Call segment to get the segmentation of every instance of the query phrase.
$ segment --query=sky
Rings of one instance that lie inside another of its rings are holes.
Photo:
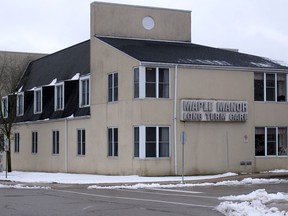
[[[188,10],[192,12],[192,43],[221,48],[229,48],[238,49],[239,52],[256,55],[283,62],[288,64],[288,15],[287,11],[288,5],[288,0],[187,0],[102,0],[98,2],[104,2],[157,7]],[[90,4],[94,0],[0,0],[0,50],[5,51],[33,52],[42,53],[52,53],[65,48],[89,39],[90,33]]]

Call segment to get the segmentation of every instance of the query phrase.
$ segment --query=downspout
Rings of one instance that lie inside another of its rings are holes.
[[[65,147],[65,157],[64,155],[65,159],[64,157],[65,163],[64,161],[65,165],[65,172],[68,173],[68,120],[66,117],[65,119],[64,137],[65,141],[64,139]]]
[[[178,69],[178,65],[175,65],[174,76],[174,105],[173,122],[173,126],[174,146],[174,174],[177,175],[178,175],[178,171],[177,158],[177,125],[177,87]]]

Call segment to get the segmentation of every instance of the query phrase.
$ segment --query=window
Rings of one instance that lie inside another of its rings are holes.
[[[34,114],[41,113],[42,111],[42,89],[40,88],[41,89],[36,89],[34,92]]]
[[[59,131],[53,131],[52,136],[52,154],[59,154]]]
[[[254,100],[257,101],[264,101],[264,74],[262,73],[255,73],[254,76]]]
[[[108,128],[108,156],[115,157],[119,156],[118,155],[118,128]]]
[[[266,130],[267,142],[266,140],[267,144],[267,156],[272,155],[276,155],[276,142],[277,144],[276,135],[276,128],[266,128],[267,132]]]
[[[254,73],[254,100],[257,101],[272,101],[283,102],[287,101],[287,75],[285,74],[264,73],[263,73]]]
[[[14,136],[14,151],[15,153],[19,153],[20,151],[20,134],[19,133],[15,133]]]
[[[85,149],[86,140],[85,133],[85,129],[78,129],[77,132],[77,154],[80,155],[85,155],[86,147]]]
[[[141,67],[137,68],[134,68],[134,98],[169,98],[170,96],[170,78],[169,68],[149,67]]]
[[[145,158],[156,158],[169,157],[170,155],[170,145],[169,141],[170,137],[169,133],[170,129],[169,127],[150,127],[141,126],[137,127],[134,127],[134,157]]]
[[[156,68],[146,68],[146,74],[145,72],[146,80],[145,88],[146,92],[146,97],[156,97],[156,91],[157,93],[156,85],[157,87],[156,80]]]
[[[37,154],[38,152],[38,132],[32,132],[32,154]]]
[[[258,156],[288,156],[287,147],[288,143],[287,142],[287,128],[277,127],[259,127],[255,128],[255,155]]]
[[[62,83],[63,84],[59,84],[55,85],[55,111],[59,110],[63,110],[64,108],[64,84]]]
[[[5,146],[5,141],[4,134],[0,133],[0,152],[4,151],[5,149],[4,144]]]
[[[276,90],[275,85],[275,75],[277,74],[266,74],[266,101],[275,101],[275,94]]]
[[[140,143],[139,145],[140,142],[139,129],[139,128],[140,127],[134,127],[134,157],[139,157],[139,151],[140,151],[139,147]]]
[[[113,73],[108,75],[108,102],[111,102],[118,101],[118,73]]]
[[[134,68],[134,98],[139,98],[139,68]]]
[[[278,128],[278,154],[279,156],[286,155],[286,156],[288,155],[287,148],[288,143],[287,142],[287,128]]]
[[[4,97],[2,99],[2,107],[1,105],[2,109],[2,116],[5,118],[9,117],[8,116],[8,96]]]
[[[90,77],[84,77],[80,79],[80,86],[79,90],[80,98],[79,96],[80,102],[80,107],[82,107],[89,106],[90,104]]]
[[[17,96],[17,105],[16,112],[17,116],[22,116],[24,113],[24,93],[22,92],[23,93],[19,93]]]
[[[277,74],[277,101],[281,102],[285,102],[286,100],[286,96],[287,88],[286,84],[287,82],[287,78],[286,74]]]

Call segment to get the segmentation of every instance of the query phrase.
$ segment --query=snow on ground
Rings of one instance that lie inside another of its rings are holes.
[[[234,180],[222,181],[214,183],[189,183],[181,184],[183,183],[175,184],[162,184],[156,183],[148,184],[140,183],[132,185],[126,185],[106,186],[102,186],[94,185],[87,187],[90,189],[134,189],[155,188],[166,188],[187,187],[191,187],[212,186],[236,186],[241,185],[262,184],[271,184],[284,183],[288,183],[288,180],[276,179],[262,179],[256,178],[254,179],[250,178],[246,178],[240,181],[236,180]]]
[[[268,204],[279,201],[284,202],[288,202],[288,194],[278,192],[277,194],[271,194],[267,193],[265,189],[259,189],[247,195],[232,196],[228,196],[219,198],[221,200],[228,200],[221,203],[216,209],[227,216],[264,216],[262,215],[269,216],[288,216],[288,212],[279,209],[275,207],[269,207]],[[238,202],[232,202],[234,201],[240,201]]]
[[[0,180],[6,180],[25,183],[51,183],[74,184],[90,184],[113,183],[136,183],[143,182],[141,183],[162,182],[181,182],[181,176],[157,177],[144,177],[135,175],[125,176],[96,175],[90,174],[80,174],[58,173],[31,172],[24,172],[14,171],[8,174],[8,178],[5,177],[5,172],[0,173]],[[217,175],[197,176],[185,176],[184,180],[188,181],[189,180],[202,180],[219,178],[238,175],[234,173],[225,173]]]
[[[272,179],[246,178],[240,181],[234,180],[222,181],[215,183],[203,183],[193,184],[189,183],[183,184],[169,184],[169,182],[181,182],[182,177],[143,177],[134,175],[128,176],[114,176],[98,175],[78,174],[56,173],[26,172],[16,172],[8,173],[8,178],[6,179],[6,172],[0,172],[0,181],[6,181],[26,183],[51,183],[74,184],[92,184],[88,189],[118,189],[122,188],[131,189],[156,188],[189,187],[212,186],[232,186],[258,184],[265,184],[288,183],[288,180]],[[273,202],[288,202],[288,194],[281,193],[273,194],[268,194],[264,188],[253,192],[247,195],[231,196],[223,197],[218,199],[224,200],[217,208],[217,210],[227,216],[288,216],[288,212],[284,211],[272,206]],[[185,176],[184,181],[198,180],[205,180],[238,175],[233,173],[224,173],[226,174],[203,176]],[[21,184],[13,185],[0,184],[0,188],[31,189],[49,189],[49,187],[31,186],[26,186]],[[96,185],[102,183],[119,183],[118,186],[111,186],[107,187]],[[281,172],[288,172],[287,170],[275,170],[270,172],[278,173]]]
[[[34,186],[26,186],[21,184],[13,185],[6,185],[0,184],[0,188],[6,188],[21,189],[51,189],[50,187]]]

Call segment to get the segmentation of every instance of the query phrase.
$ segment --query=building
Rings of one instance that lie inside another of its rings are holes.
[[[288,123],[287,77],[288,68],[266,58],[191,43],[191,12],[187,11],[93,2],[91,6],[91,36],[89,40],[31,62],[24,74],[19,86],[17,116],[12,154],[13,170],[88,173],[122,175],[135,174],[148,176],[161,175],[180,175],[182,168],[182,156],[184,155],[184,171],[186,175],[219,173],[230,171],[235,172],[256,172],[273,169],[288,169],[287,133]]]

